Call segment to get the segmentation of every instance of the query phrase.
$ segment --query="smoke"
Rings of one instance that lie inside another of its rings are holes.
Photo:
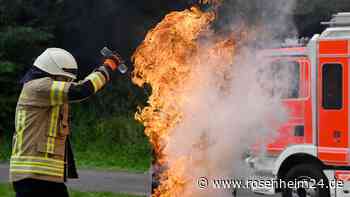
[[[214,25],[216,29],[230,30],[238,26],[243,25],[250,29],[255,29],[258,33],[255,39],[255,44],[261,44],[266,49],[266,44],[271,45],[275,44],[275,41],[279,41],[287,36],[290,37],[297,36],[297,29],[293,20],[293,16],[296,5],[295,0],[251,0],[247,1],[243,0],[226,0],[218,11],[218,19]]]
[[[238,0],[230,5],[226,4],[221,13],[221,20],[214,25],[218,29],[232,30],[243,25],[247,34],[245,41],[241,43],[234,57],[235,61],[226,71],[225,76],[230,76],[226,78],[218,70],[211,61],[197,65],[193,68],[190,83],[191,87],[184,97],[188,98],[182,110],[183,114],[182,120],[179,124],[171,133],[165,153],[168,157],[169,166],[175,165],[179,158],[186,156],[191,159],[186,176],[190,177],[192,182],[185,192],[183,196],[232,196],[229,190],[202,191],[197,189],[196,180],[200,177],[216,178],[235,177],[245,177],[249,175],[249,171],[245,168],[242,155],[259,141],[261,147],[270,142],[276,134],[276,129],[288,119],[288,112],[282,105],[281,99],[292,90],[295,85],[292,69],[287,66],[283,67],[279,66],[274,67],[263,61],[267,59],[259,55],[259,49],[263,47],[270,47],[280,43],[283,38],[297,35],[291,19],[291,13],[294,7],[294,1],[288,0],[282,0],[250,1]],[[214,41],[207,39],[198,41],[200,46],[204,46]],[[231,9],[234,14],[224,16]]]

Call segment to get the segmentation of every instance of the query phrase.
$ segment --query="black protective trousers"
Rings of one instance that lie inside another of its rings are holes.
[[[18,181],[13,183],[13,186],[16,193],[16,197],[69,197],[69,196],[66,185],[63,183],[58,183],[46,181],[31,179],[23,179],[25,180]]]

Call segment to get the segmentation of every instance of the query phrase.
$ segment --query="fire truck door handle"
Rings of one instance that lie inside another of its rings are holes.
[[[339,143],[341,140],[341,133],[343,132],[336,130],[333,132],[333,137],[335,141]]]

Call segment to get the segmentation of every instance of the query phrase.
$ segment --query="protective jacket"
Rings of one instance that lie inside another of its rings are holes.
[[[12,156],[10,162],[10,181],[13,182],[28,178],[57,182],[64,182],[66,177],[70,174],[67,167],[72,165],[71,159],[66,159],[72,154],[69,152],[70,146],[67,139],[70,134],[69,115],[69,103],[83,100],[103,88],[110,79],[112,72],[107,66],[102,66],[92,73],[82,81],[78,83],[72,82],[58,81],[51,77],[44,77],[25,82],[17,104],[15,121],[16,129],[13,140]]]

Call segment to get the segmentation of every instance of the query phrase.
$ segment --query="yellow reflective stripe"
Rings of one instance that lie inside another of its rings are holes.
[[[20,110],[21,112],[21,117],[19,121],[19,126],[20,124],[19,128],[18,135],[17,141],[18,139],[18,154],[21,154],[22,150],[23,140],[23,135],[25,128],[26,115],[26,111],[24,110]]]
[[[64,165],[62,164],[60,165],[56,164],[52,164],[40,162],[23,161],[11,161],[10,165],[12,166],[17,165],[30,166],[34,166],[47,167],[58,170],[64,170]]]
[[[21,173],[25,174],[30,173],[41,174],[53,176],[63,177],[63,174],[55,173],[46,171],[36,170],[24,170],[10,169],[10,172],[15,173]]]
[[[14,142],[12,149],[12,155],[16,155],[17,141],[17,139],[15,139]]]
[[[98,86],[97,90],[96,91],[100,90],[103,86],[104,84],[100,77],[100,76],[97,75],[96,79]]]
[[[106,81],[106,80],[102,73],[98,72],[97,72],[90,74],[86,79],[90,80],[92,83],[94,87],[94,92],[97,92],[99,90],[105,85]]]
[[[58,85],[57,81],[53,81],[53,83],[51,87],[50,96],[51,105],[56,105],[56,95],[54,95],[58,92],[56,91],[58,86]]]
[[[55,130],[57,130],[57,126],[59,114],[60,107],[58,106],[54,106],[56,107],[52,107],[51,114],[50,126],[49,135],[51,136],[55,136],[56,132]]]
[[[54,144],[55,142],[53,138],[52,137],[48,137],[48,141],[46,145],[46,156],[47,158],[48,156],[47,152],[48,153],[49,153],[53,154],[54,152]]]
[[[92,83],[94,87],[94,92],[97,92],[99,89],[101,85],[99,82],[98,77],[96,73],[94,73],[88,76],[88,78]]]
[[[21,110],[18,110],[16,116],[16,120],[15,127],[16,133],[19,129],[19,122],[21,114]]]
[[[13,169],[20,168],[24,167],[22,168],[36,168],[40,169],[53,171],[58,173],[62,173],[64,172],[64,168],[62,169],[60,169],[48,166],[44,166],[35,164],[28,165],[24,164],[11,164],[10,168]]]
[[[47,144],[46,148],[47,146],[46,153],[47,158],[48,156],[47,152],[48,153],[53,154],[54,152],[54,141],[51,137],[50,140],[49,138]]]
[[[64,169],[59,169],[47,166],[43,166],[34,164],[29,165],[29,166],[25,164],[11,164],[11,168],[14,169],[16,169],[16,167],[20,167],[31,168],[35,167],[45,170],[49,170],[54,171],[58,173],[64,173]]]
[[[11,160],[15,161],[16,160],[36,160],[46,162],[53,162],[59,164],[64,164],[64,161],[54,159],[50,158],[41,157],[35,156],[13,156],[12,155]]]
[[[57,81],[53,81],[53,83],[51,87],[50,96],[51,105],[59,105],[64,103],[63,96],[64,98],[64,90],[65,84],[66,82]]]
[[[12,149],[12,155],[16,155],[17,146],[18,142],[17,137],[17,133],[19,130],[19,121],[21,113],[21,112],[19,109],[16,113],[15,126],[16,134],[14,139],[14,143]]]
[[[99,79],[102,85],[102,87],[106,84],[106,80],[107,81],[105,77],[102,73],[98,73]]]
[[[53,108],[52,106],[51,117],[49,131],[49,136],[47,141],[46,150],[47,153],[54,153],[55,140],[54,137],[56,137],[57,133],[58,118],[59,114],[60,107],[58,106],[54,106]]]
[[[43,162],[39,161],[16,161],[11,158],[10,167],[11,174],[12,173],[35,173],[49,175],[54,176],[58,176],[62,177],[64,173],[64,164],[61,160],[60,162],[62,163],[49,163],[46,161]],[[34,157],[29,157],[30,159],[34,158],[34,160],[42,160],[42,158]]]
[[[26,111],[24,110],[18,110],[17,114],[16,123],[16,136],[14,144],[12,153],[13,155],[17,155],[21,154],[22,150],[23,138],[23,134],[25,129]]]
[[[59,116],[60,108],[58,105],[57,107],[53,107],[52,112],[53,110],[54,116],[54,122],[52,134],[53,137],[56,137],[57,135],[58,120]]]

